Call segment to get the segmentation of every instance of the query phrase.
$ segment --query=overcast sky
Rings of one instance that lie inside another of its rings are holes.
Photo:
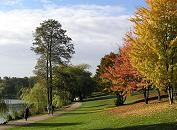
[[[33,37],[33,33],[38,25],[45,20],[50,19],[55,19],[59,21],[62,25],[63,29],[67,29],[67,34],[72,38],[75,48],[76,53],[71,60],[72,64],[78,64],[85,63],[91,65],[90,71],[95,74],[96,67],[100,62],[100,58],[112,51],[117,52],[119,47],[123,44],[123,38],[126,32],[130,30],[131,24],[128,20],[134,12],[136,8],[140,6],[144,6],[144,0],[0,0],[0,77],[8,76],[12,77],[13,76],[20,77],[29,76],[33,75],[33,71],[37,60],[37,56],[29,49],[32,45]]]

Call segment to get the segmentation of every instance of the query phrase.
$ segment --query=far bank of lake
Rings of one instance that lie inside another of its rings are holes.
[[[4,99],[4,100],[6,104],[8,109],[6,114],[1,114],[0,119],[0,124],[4,123],[7,119],[6,120],[7,115],[14,115],[12,114],[20,112],[24,110],[25,106],[24,102],[22,100],[14,99]]]

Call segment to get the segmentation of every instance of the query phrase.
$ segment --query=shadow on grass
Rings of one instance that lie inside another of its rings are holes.
[[[85,110],[78,110],[75,112],[82,113],[91,113],[100,111],[106,109],[106,108],[96,108],[98,109],[94,108],[93,109]],[[107,108],[111,108],[112,107],[107,107]]]
[[[147,125],[133,126],[121,128],[109,128],[97,129],[93,129],[96,130],[177,130],[177,123],[173,123],[175,122],[171,123],[165,123],[159,124]]]
[[[100,100],[111,99],[117,97],[114,95],[108,95],[106,96],[102,96],[98,97],[90,98],[83,100],[83,102],[92,101]]]
[[[71,126],[80,125],[83,123],[34,123],[26,126],[29,127],[40,127],[38,128],[43,127],[50,127],[50,128],[54,127],[58,127]]]
[[[114,95],[108,95],[106,96],[100,96],[92,98],[89,98],[82,101],[83,102],[92,101],[101,100],[112,99],[117,97]],[[136,104],[137,103],[144,102],[144,99],[142,99],[129,103],[125,104],[127,105]],[[156,96],[152,97],[151,97],[148,99],[149,101],[156,100],[159,98]],[[102,105],[94,106],[84,107],[86,108],[90,108],[102,106],[106,106],[108,104],[104,104]],[[161,98],[166,98],[169,96],[167,95],[161,95]]]
[[[100,92],[99,93],[93,94],[87,98],[93,98],[103,96],[107,96],[108,94]]]
[[[137,103],[144,102],[144,99],[141,99],[130,103],[124,104],[127,105],[136,104]],[[156,96],[148,98],[149,101],[156,100],[159,98]],[[169,96],[167,95],[161,95],[161,98],[167,98]],[[161,102],[163,102],[162,100]]]
[[[84,107],[81,108],[91,108],[98,107],[102,107],[107,105],[109,104],[104,104],[100,105],[90,106],[86,107],[88,106]]]
[[[98,113],[99,112],[99,110],[102,110],[102,109],[98,109],[94,111],[83,111],[83,112],[76,111],[76,112],[69,112],[69,113],[65,113],[63,114],[65,116],[77,115],[78,116],[78,115],[84,115],[84,114],[92,114],[92,113]],[[98,111],[97,111],[98,110]]]

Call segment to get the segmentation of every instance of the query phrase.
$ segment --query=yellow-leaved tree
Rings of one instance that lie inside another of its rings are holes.
[[[146,0],[147,7],[142,7],[138,8],[135,14],[131,19],[131,21],[134,24],[133,29],[130,33],[127,34],[126,40],[131,43],[130,59],[133,66],[145,77],[150,81],[157,87],[162,90],[163,89],[167,90],[169,97],[169,101],[171,105],[173,102],[173,93],[175,85],[177,85],[177,0]]]

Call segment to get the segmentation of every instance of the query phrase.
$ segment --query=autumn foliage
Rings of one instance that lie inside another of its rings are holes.
[[[110,88],[111,91],[116,94],[118,99],[117,104],[118,105],[119,105],[123,104],[125,100],[127,95],[138,88],[137,83],[141,81],[140,75],[139,74],[132,66],[130,62],[129,55],[128,57],[129,45],[127,44],[125,44],[125,46],[119,50],[119,53],[114,60],[115,60],[115,62],[113,66],[109,66],[104,69],[106,69],[105,73],[102,73],[101,77],[110,80],[112,84]]]
[[[104,71],[99,75],[104,79],[111,81],[109,88],[111,91],[115,93],[120,100],[117,105],[122,104],[125,100],[127,95],[135,91],[139,90],[143,90],[146,104],[148,102],[147,100],[150,87],[155,87],[161,90],[164,90],[168,92],[170,104],[173,103],[173,97],[174,89],[177,84],[177,0],[146,0],[147,7],[141,7],[137,9],[134,16],[130,20],[133,24],[133,28],[130,32],[126,34],[125,43],[123,47],[119,49],[119,53],[113,60],[113,66],[104,66]]]
[[[170,104],[173,103],[173,91],[177,83],[177,26],[177,0],[147,0],[147,8],[143,7],[137,9],[136,14],[131,19],[131,21],[134,25],[134,29],[127,36],[127,40],[132,45],[130,53],[130,57],[132,65],[144,76],[150,81],[158,88],[162,90],[167,90],[169,97]]]
[[[111,84],[111,80],[108,79],[101,76],[102,74],[103,76],[103,74],[108,72],[107,68],[112,67],[113,67],[115,63],[115,59],[117,56],[118,55],[112,52],[111,53],[106,55],[102,58],[101,59],[100,65],[97,66],[96,74],[95,77],[97,84],[99,87],[99,89],[103,90],[107,92],[110,92],[110,87],[112,83]]]

